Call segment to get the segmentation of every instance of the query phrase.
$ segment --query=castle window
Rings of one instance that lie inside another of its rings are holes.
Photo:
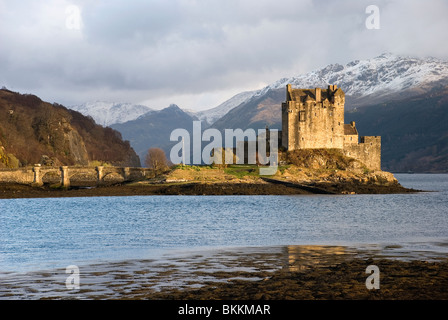
[[[332,132],[334,131],[334,128],[331,128]]]
[[[299,111],[299,121],[301,122],[305,122],[306,118],[305,120],[305,111]]]

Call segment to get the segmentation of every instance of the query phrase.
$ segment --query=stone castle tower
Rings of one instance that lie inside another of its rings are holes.
[[[363,137],[359,138],[355,123],[344,124],[344,116],[345,94],[342,89],[335,85],[331,85],[326,89],[317,88],[313,89],[294,89],[288,83],[286,93],[286,100],[282,105],[282,135],[281,140],[282,146],[288,150],[305,149],[341,149],[345,155],[356,159],[364,163],[370,170],[381,170],[381,139],[379,136],[371,137]]]

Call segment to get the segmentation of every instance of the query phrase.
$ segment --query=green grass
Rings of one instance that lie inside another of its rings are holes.
[[[171,167],[172,170],[178,169],[183,170],[191,170],[200,171],[206,169],[210,169],[214,168],[210,165],[196,165],[198,166],[192,165],[183,165],[179,164]]]
[[[223,170],[227,174],[233,175],[237,177],[238,178],[243,178],[246,176],[259,176],[259,171],[258,166],[254,165],[229,165],[228,167]]]
[[[221,169],[227,174],[232,175],[236,177],[241,179],[245,177],[259,177],[259,167],[254,164],[233,164]],[[189,170],[193,170],[198,171],[212,169],[218,169],[218,166],[209,165],[197,166],[187,165],[183,166],[181,165],[177,165],[172,167],[172,169]],[[278,168],[282,174],[285,170],[291,166],[287,165],[285,166],[281,166]]]

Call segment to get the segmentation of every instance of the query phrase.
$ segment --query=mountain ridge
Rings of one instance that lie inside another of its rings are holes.
[[[95,120],[95,122],[103,126],[109,126],[118,123],[122,123],[133,120],[149,112],[153,112],[154,109],[144,105],[128,103],[97,101],[93,102],[87,102],[83,104],[70,106],[69,108],[91,117]]]
[[[106,163],[121,166],[140,166],[140,161],[128,141],[123,141],[120,133],[110,128],[105,128],[97,124],[91,119],[78,112],[67,108],[57,103],[50,104],[31,94],[22,94],[1,88],[0,93],[0,150],[0,167],[13,168],[35,164],[50,165],[76,165],[87,166],[93,162]]]
[[[173,130],[179,128],[184,128],[191,132],[193,121],[198,120],[195,116],[190,115],[175,104],[171,104],[169,107],[153,112],[148,113],[141,116],[134,120],[119,124],[115,124],[110,127],[122,133],[124,139],[129,140],[143,163],[148,149],[155,147],[163,149],[168,157],[170,148],[177,142],[170,142],[170,135]]]
[[[267,125],[272,128],[281,130],[281,103],[285,101],[285,92],[286,84],[291,84],[295,87],[306,88],[325,87],[330,84],[335,84],[346,92],[346,122],[355,121],[362,123],[377,123],[377,127],[372,127],[369,133],[361,132],[361,135],[383,135],[383,161],[389,171],[406,170],[406,163],[411,164],[418,155],[412,155],[412,150],[404,148],[396,149],[387,136],[397,134],[396,139],[405,142],[410,140],[401,135],[420,135],[420,132],[387,132],[390,125],[394,130],[393,122],[400,122],[400,113],[392,108],[378,114],[374,108],[379,108],[384,104],[391,106],[398,104],[402,106],[416,98],[418,102],[412,110],[401,109],[401,112],[406,112],[417,121],[424,109],[430,107],[431,95],[435,95],[443,101],[444,88],[448,83],[448,61],[432,58],[403,57],[391,54],[384,54],[368,60],[357,60],[344,64],[331,64],[317,70],[293,77],[280,79],[259,90],[244,92],[235,96],[214,108],[196,113],[188,112],[179,108],[176,116],[188,121],[174,121],[168,116],[159,118],[163,123],[154,124],[158,111],[149,114],[149,119],[142,115],[140,119],[147,119],[149,127],[140,132],[128,130],[125,138],[143,146],[143,140],[151,140],[151,144],[146,143],[147,146],[161,145],[169,155],[169,133],[166,128],[183,128],[189,131],[194,120],[204,120],[203,128],[210,126],[219,130],[230,129],[263,129]],[[430,155],[434,157],[427,169],[422,164],[414,169],[421,171],[440,170],[440,165],[435,162],[443,158],[444,147],[440,153]],[[135,123],[127,122],[113,128],[120,130]],[[389,110],[390,122],[380,122],[379,114],[385,119]],[[430,140],[423,137],[421,141],[431,144]],[[155,141],[151,136],[157,136],[160,141]],[[364,128],[369,128],[364,124],[359,125]],[[392,152],[398,152],[396,158]],[[349,113],[352,111],[360,111],[357,113]],[[446,108],[443,102],[441,108]],[[421,130],[412,125],[415,130]],[[427,154],[421,150],[421,155]],[[364,108],[369,111],[361,112]],[[166,133],[160,135],[161,130]],[[430,123],[425,124],[430,128]],[[185,114],[180,116],[181,111]],[[139,151],[140,156],[144,153]],[[444,134],[441,130],[439,134]]]
[[[251,103],[255,99],[259,99],[272,90],[283,90],[287,84],[300,88],[306,88],[325,87],[331,84],[342,88],[346,95],[346,109],[350,110],[354,108],[377,103],[381,99],[399,99],[416,95],[426,92],[438,83],[442,86],[448,84],[448,61],[443,60],[432,57],[420,58],[396,55],[389,53],[385,53],[379,56],[369,59],[352,61],[344,65],[337,63],[331,64],[316,70],[288,78],[282,78],[258,90],[244,91],[235,95],[217,106],[201,111],[183,110],[196,118],[212,125],[240,105]],[[91,102],[69,108],[94,118],[97,123],[107,126],[134,120],[148,112],[160,112],[144,105],[125,103]]]

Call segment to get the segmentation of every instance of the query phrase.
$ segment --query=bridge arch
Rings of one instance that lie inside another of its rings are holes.
[[[154,175],[152,169],[142,168],[120,167],[104,167],[100,166],[96,167],[71,167],[67,166],[55,167],[47,167],[35,166],[32,171],[34,175],[33,184],[38,185],[42,185],[48,183],[60,183],[62,187],[69,188],[75,180],[77,184],[84,182],[90,184],[101,184],[111,182],[119,182],[143,180]]]

